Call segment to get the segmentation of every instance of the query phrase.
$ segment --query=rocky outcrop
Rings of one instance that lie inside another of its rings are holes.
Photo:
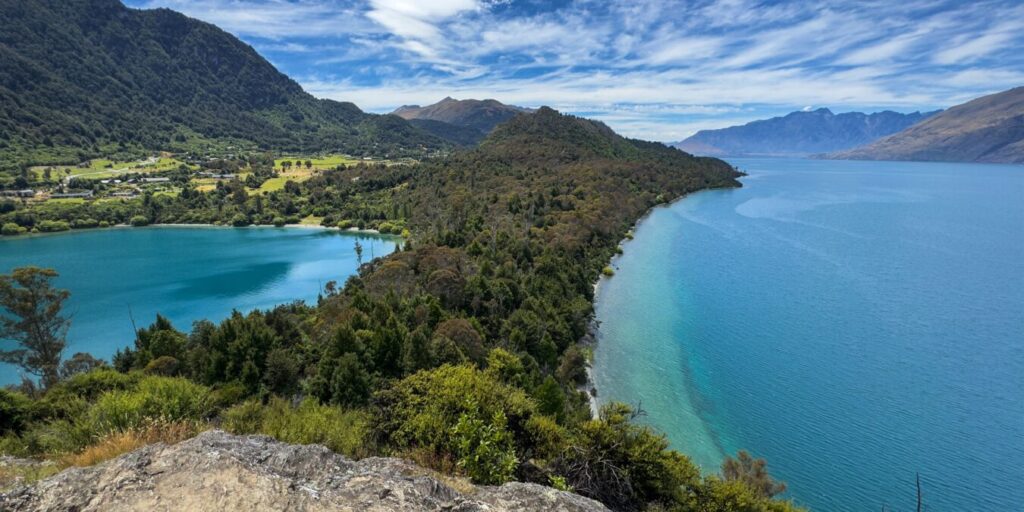
[[[27,487],[0,494],[0,510],[27,511],[230,511],[239,510],[340,511],[489,511],[534,510],[576,512],[608,510],[599,503],[577,495],[533,484],[510,483],[497,487],[478,487],[463,483],[446,484],[442,477],[402,459],[370,458],[354,462],[319,445],[288,445],[263,436],[236,436],[220,431],[211,431],[176,445],[155,444],[93,467],[71,469]]]

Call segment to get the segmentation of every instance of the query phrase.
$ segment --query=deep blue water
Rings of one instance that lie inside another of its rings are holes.
[[[600,327],[593,372],[601,401],[641,402],[647,421],[668,434],[673,446],[690,455],[708,471],[717,471],[723,455],[744,448],[768,460],[770,473],[790,484],[787,496],[818,511],[915,510],[915,473],[920,472],[926,511],[1024,511],[1024,166],[763,159],[736,159],[731,162],[750,174],[741,189],[702,192],[656,210],[640,224],[615,263],[616,275],[601,283],[596,308]]]
[[[361,242],[364,261],[393,252],[398,238],[320,229],[184,227],[153,227],[149,228],[120,228],[0,239],[0,273],[7,273],[17,266],[32,265],[55,268],[60,274],[55,284],[72,292],[65,309],[72,317],[67,355],[82,351],[107,359],[118,349],[133,343],[134,337],[129,309],[139,327],[150,325],[158,312],[169,318],[179,330],[190,331],[192,322],[202,319],[222,320],[234,309],[244,312],[299,300],[314,302],[326,282],[334,279],[340,285],[355,272],[358,263],[353,244]],[[20,380],[12,366],[0,365],[0,385]]]

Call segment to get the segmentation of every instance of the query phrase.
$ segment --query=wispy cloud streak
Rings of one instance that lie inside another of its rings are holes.
[[[923,0],[846,2],[837,0],[777,2],[754,0],[646,0],[537,2],[518,0],[128,0],[134,7],[169,7],[210,22],[244,38],[316,95],[354,102],[366,109],[384,112],[404,103],[431,103],[445,96],[488,98],[532,106],[544,104],[597,117],[629,135],[661,140],[684,138],[700,126],[713,127],[794,110],[810,104],[840,109],[932,109],[1024,83],[1024,6],[1015,0],[950,1]]]

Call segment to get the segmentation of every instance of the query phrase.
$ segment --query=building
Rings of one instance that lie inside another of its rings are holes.
[[[22,189],[18,190],[8,190],[0,191],[0,195],[8,197],[14,197],[29,198],[34,197],[36,192],[31,189]]]
[[[51,194],[50,197],[52,199],[58,199],[81,198],[90,198],[94,195],[92,190],[88,190],[86,191],[73,192],[65,193],[61,193]]]

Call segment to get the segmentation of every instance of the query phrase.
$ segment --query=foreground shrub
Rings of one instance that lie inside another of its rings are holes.
[[[506,429],[507,420],[502,412],[498,412],[488,423],[470,414],[462,414],[452,431],[452,438],[456,448],[457,466],[476,483],[488,485],[499,485],[512,479],[518,461],[516,456],[512,437]]]
[[[87,413],[87,427],[93,434],[100,435],[141,427],[155,421],[163,421],[170,422],[202,419],[211,412],[210,390],[206,387],[181,378],[150,376],[141,380],[135,390],[111,392],[101,396]]]
[[[323,405],[311,398],[304,399],[297,407],[293,407],[284,399],[275,396],[265,406],[254,400],[242,403],[225,412],[223,426],[227,431],[237,434],[264,434],[283,442],[298,444],[321,444],[334,451],[356,459],[367,455],[366,436],[368,429],[368,418],[365,412],[355,410],[347,411],[335,406]]]
[[[24,429],[31,417],[32,403],[30,399],[21,393],[0,389],[0,435],[11,433],[17,434]]]
[[[525,425],[535,412],[535,406],[522,391],[505,385],[493,376],[470,366],[445,366],[436,369],[419,372],[398,382],[375,396],[373,406],[373,428],[377,441],[400,452],[417,451],[417,460],[443,471],[446,460],[456,460],[471,477],[486,481],[508,477],[504,469],[510,456],[529,453],[535,443]],[[466,461],[471,451],[488,443],[497,444],[486,448],[494,460]],[[423,450],[431,452],[434,456],[428,457]]]

